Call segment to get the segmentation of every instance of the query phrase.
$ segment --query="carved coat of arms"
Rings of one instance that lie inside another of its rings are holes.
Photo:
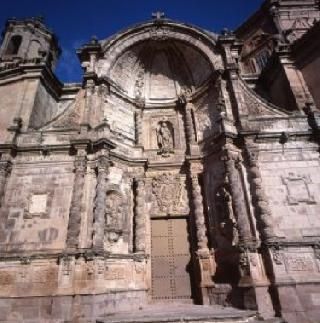
[[[154,199],[153,204],[153,213],[169,215],[172,214],[183,214],[188,213],[188,208],[186,195],[185,184],[185,179],[175,175],[171,174],[163,174],[158,177],[153,179],[152,184],[152,191]]]

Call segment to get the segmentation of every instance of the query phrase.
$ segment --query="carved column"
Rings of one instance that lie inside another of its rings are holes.
[[[258,164],[258,152],[254,150],[254,146],[250,145],[247,145],[246,150],[249,166],[249,174],[251,178],[250,183],[251,193],[254,206],[257,223],[259,229],[261,234],[264,239],[269,239],[275,236],[271,214],[271,210],[268,203],[268,199],[266,195],[262,186],[262,182],[260,170]]]
[[[139,145],[139,146],[143,144],[142,139],[142,111],[136,111],[135,113],[135,117],[136,135],[136,144]]]
[[[192,165],[191,166],[190,173],[191,179],[192,199],[194,218],[196,228],[197,246],[196,257],[197,255],[197,267],[199,275],[199,286],[202,298],[202,304],[210,304],[209,293],[209,289],[213,287],[214,285],[212,278],[215,273],[216,267],[214,259],[208,247],[208,241],[206,224],[204,210],[203,200],[200,183],[199,182],[199,173],[194,171]],[[196,169],[199,167],[195,165]]]
[[[240,157],[238,153],[233,152],[229,151],[225,151],[225,154],[222,158],[225,164],[226,172],[226,180],[229,185],[232,196],[233,203],[235,214],[237,221],[237,227],[239,234],[239,240],[240,244],[252,240],[252,234],[251,229],[247,207],[245,203],[244,196],[244,188],[241,181],[237,167],[240,167]]]
[[[226,179],[231,191],[239,236],[239,266],[240,278],[238,286],[243,289],[244,305],[248,309],[258,308],[260,313],[266,318],[274,316],[270,295],[268,289],[270,284],[267,277],[261,255],[258,250],[258,244],[252,230],[249,211],[245,201],[244,192],[245,187],[241,179],[239,168],[242,164],[241,156],[232,145],[227,145],[224,158],[226,171]]]
[[[11,170],[11,162],[9,161],[0,161],[0,208],[2,205],[2,201],[5,191],[5,187],[7,179],[7,177]]]
[[[146,239],[145,234],[146,225],[145,220],[145,183],[143,179],[139,178],[138,178],[134,180],[135,188],[135,206],[134,210],[135,220],[134,222],[135,226],[135,233],[134,246],[135,252],[145,253],[145,240]]]
[[[194,212],[196,228],[197,242],[197,248],[199,252],[208,252],[208,243],[207,232],[203,207],[203,199],[201,191],[201,188],[199,183],[198,174],[191,174],[192,193]]]
[[[104,241],[105,219],[106,205],[107,181],[107,177],[109,165],[109,161],[107,157],[103,155],[99,157],[97,170],[98,174],[97,175],[97,179],[96,194],[94,204],[94,219],[93,242],[93,248],[99,250],[103,250],[104,246]]]
[[[192,113],[192,109],[190,105],[191,104],[187,104],[185,109],[185,113],[186,131],[187,140],[189,144],[190,145],[195,144],[195,135],[193,122]]]
[[[75,174],[74,181],[72,197],[69,215],[69,221],[68,226],[67,239],[66,243],[68,248],[77,248],[79,244],[79,239],[81,223],[81,219],[82,201],[85,183],[86,167],[87,163],[87,159],[84,150],[78,151],[78,155],[75,160],[74,165],[74,170]]]

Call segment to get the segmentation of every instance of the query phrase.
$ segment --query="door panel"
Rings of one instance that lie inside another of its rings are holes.
[[[151,222],[152,249],[151,256],[152,282],[152,298],[155,300],[168,300],[172,299],[184,301],[191,301],[192,297],[190,279],[191,260],[187,218],[178,218],[176,219],[153,219]]]

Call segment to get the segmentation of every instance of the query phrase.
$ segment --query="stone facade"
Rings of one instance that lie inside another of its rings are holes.
[[[61,84],[52,71],[60,52],[55,36],[46,27],[41,19],[7,20],[0,54],[0,321],[19,322],[90,322],[118,311],[130,311],[150,303],[168,302],[231,306],[256,311],[265,319],[280,317],[291,323],[318,322],[320,315],[320,236],[319,91],[316,86],[319,75],[315,72],[319,62],[318,47],[312,42],[319,29],[320,10],[318,0],[294,1],[275,0],[265,2],[261,9],[234,33],[225,30],[220,35],[167,19],[159,12],[153,19],[100,41],[93,39],[77,51],[84,72],[82,84]],[[311,53],[306,60],[305,48]]]

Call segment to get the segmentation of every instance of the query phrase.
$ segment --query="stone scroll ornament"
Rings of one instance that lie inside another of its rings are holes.
[[[67,237],[67,247],[72,248],[78,248],[80,230],[81,222],[81,209],[85,179],[86,170],[87,162],[86,156],[77,156],[74,165],[74,171],[75,173],[73,189],[71,204],[69,215],[69,219]]]
[[[0,208],[2,204],[3,195],[4,197],[5,187],[6,183],[8,174],[11,172],[11,163],[8,161],[0,161]]]
[[[159,154],[160,154],[164,157],[169,157],[171,152],[172,154],[173,152],[174,146],[173,133],[173,129],[171,123],[166,121],[161,121],[158,126],[156,130],[157,134],[157,142],[159,150]]]
[[[93,248],[99,250],[103,250],[104,246],[104,241],[105,219],[106,206],[107,184],[107,177],[109,166],[109,159],[105,156],[100,156],[97,167],[97,179],[96,194],[94,202],[94,215]]]
[[[250,184],[252,197],[256,215],[258,227],[260,228],[263,238],[268,239],[275,237],[276,235],[274,231],[271,210],[268,203],[268,199],[266,195],[262,186],[262,180],[260,170],[258,164],[258,153],[253,150],[251,146],[247,146],[246,153],[248,159],[249,167],[249,175],[251,178]]]

